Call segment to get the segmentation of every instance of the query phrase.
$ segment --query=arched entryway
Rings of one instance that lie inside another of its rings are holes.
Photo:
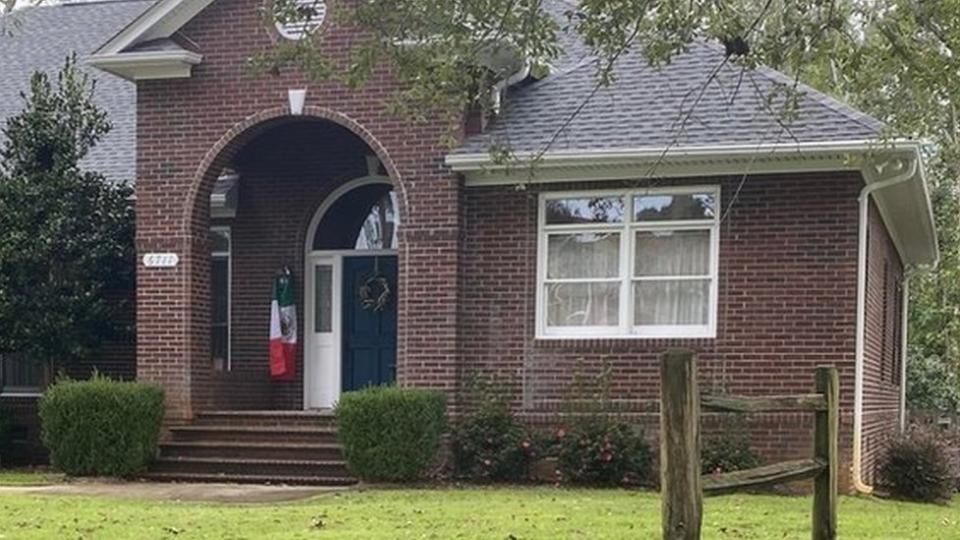
[[[333,407],[343,391],[393,382],[396,378],[398,265],[397,258],[398,229],[400,220],[397,198],[389,177],[370,175],[345,183],[327,197],[312,219],[306,236],[304,306],[304,409]]]

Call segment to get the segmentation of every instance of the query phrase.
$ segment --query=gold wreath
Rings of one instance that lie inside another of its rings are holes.
[[[363,309],[375,312],[380,312],[385,308],[390,299],[391,291],[388,280],[383,275],[375,275],[364,281],[358,288],[358,295]],[[375,287],[379,292],[375,292]]]

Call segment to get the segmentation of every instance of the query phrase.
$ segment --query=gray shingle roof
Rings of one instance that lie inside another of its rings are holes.
[[[650,67],[640,54],[629,54],[619,61],[616,84],[599,90],[571,120],[572,114],[595,88],[595,64],[590,61],[581,45],[569,46],[566,57],[557,62],[558,72],[530,85],[513,89],[507,97],[502,114],[489,125],[487,132],[469,138],[454,154],[487,153],[492,144],[509,146],[515,153],[538,152],[548,147],[552,151],[649,148],[681,149],[709,145],[756,145],[762,143],[776,143],[868,140],[877,138],[885,128],[882,123],[804,85],[799,86],[800,97],[796,117],[786,121],[780,105],[769,106],[766,101],[778,85],[794,86],[793,80],[770,69],[746,70],[730,63],[723,64],[724,54],[721,48],[698,42],[661,69]],[[548,143],[556,135],[556,142]]]
[[[5,33],[0,36],[0,121],[20,112],[24,103],[20,96],[28,87],[32,73],[39,70],[55,75],[63,65],[67,56],[74,51],[81,58],[91,53],[124,27],[143,11],[152,4],[154,0],[115,0],[32,7],[16,11],[0,22]],[[98,82],[94,100],[106,110],[113,128],[93,150],[84,162],[84,166],[102,173],[113,182],[131,182],[135,179],[136,103],[135,87],[132,83],[91,68],[83,67]]]

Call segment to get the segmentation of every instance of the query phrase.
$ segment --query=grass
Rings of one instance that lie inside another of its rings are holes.
[[[0,487],[21,486],[37,486],[55,484],[64,481],[64,475],[52,472],[39,472],[35,470],[24,469],[24,470],[11,469],[9,470],[0,470]]]
[[[262,505],[237,505],[108,499],[73,496],[0,495],[0,538],[219,539],[269,538],[274,539],[608,539],[659,537],[659,501],[656,494],[610,490],[553,489],[545,488],[515,488],[352,491],[325,495],[297,503]],[[707,539],[809,539],[810,498],[740,495],[706,499],[703,537]],[[960,533],[960,507],[935,506],[856,498],[842,498],[840,508],[841,537],[845,539],[956,539]]]

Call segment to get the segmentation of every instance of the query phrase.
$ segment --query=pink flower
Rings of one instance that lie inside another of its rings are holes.
[[[564,429],[562,428],[561,428],[557,430],[556,434],[557,438],[564,438],[566,433]]]

